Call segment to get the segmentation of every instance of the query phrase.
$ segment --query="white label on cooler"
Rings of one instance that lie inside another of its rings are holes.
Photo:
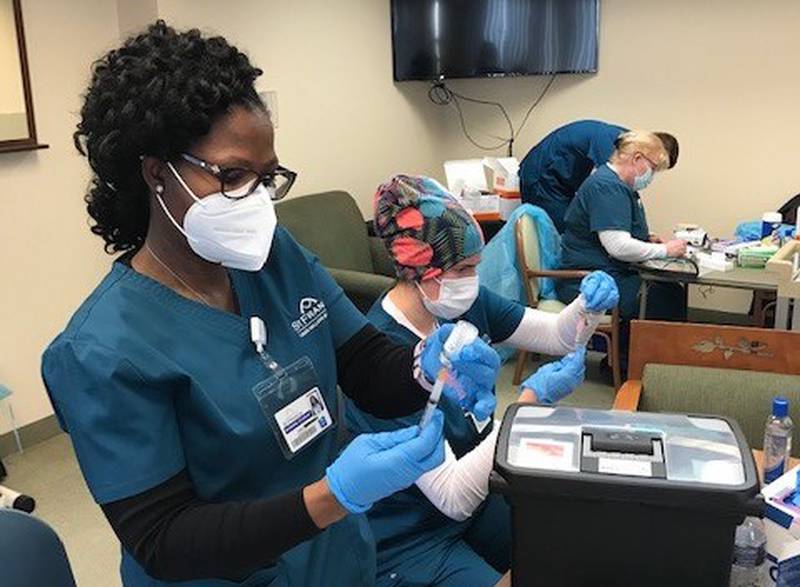
[[[648,477],[652,477],[652,463],[645,461],[634,461],[618,459],[602,458],[598,458],[598,472],[609,474],[635,476]]]
[[[573,443],[546,438],[527,438],[522,440],[519,446],[510,455],[509,461],[512,465],[526,468],[550,470],[571,471],[576,469],[573,462],[574,448]]]

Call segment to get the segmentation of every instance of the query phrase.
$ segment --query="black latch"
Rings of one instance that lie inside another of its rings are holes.
[[[622,429],[584,429],[582,434],[591,436],[591,451],[598,452],[619,453],[649,455],[654,455],[654,441],[661,441],[660,435],[647,432],[638,432]]]

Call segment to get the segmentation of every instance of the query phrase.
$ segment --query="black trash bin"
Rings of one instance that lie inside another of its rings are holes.
[[[491,482],[492,491],[503,494],[511,505],[513,522],[512,586],[565,586],[664,586],[719,587],[728,585],[735,528],[748,515],[757,515],[762,511],[754,459],[736,422],[720,417],[595,410],[518,404],[508,408],[500,430]]]

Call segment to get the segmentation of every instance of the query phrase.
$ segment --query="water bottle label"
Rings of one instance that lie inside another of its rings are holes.
[[[770,483],[781,476],[785,471],[785,462],[790,450],[790,436],[781,434],[770,433],[769,427],[764,442],[764,466],[765,472],[764,479],[766,483]]]
[[[783,475],[784,471],[784,461],[781,461],[773,467],[765,470],[764,477],[765,483],[768,484],[774,481]]]

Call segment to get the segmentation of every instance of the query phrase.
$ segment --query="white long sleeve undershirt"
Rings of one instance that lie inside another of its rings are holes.
[[[516,329],[506,340],[501,342],[522,350],[556,356],[564,355],[575,350],[575,341],[576,333],[582,320],[581,315],[585,307],[584,296],[580,296],[558,313],[552,313],[530,308],[526,308],[522,319]]]
[[[603,247],[610,256],[624,262],[639,262],[651,259],[667,257],[666,244],[649,243],[633,238],[628,231],[620,230],[605,230],[599,232],[599,238]]]
[[[492,432],[471,451],[457,460],[448,443],[445,443],[445,461],[439,466],[423,475],[417,480],[416,485],[433,505],[443,513],[454,520],[461,521],[468,519],[486,498],[488,494],[488,481],[493,465],[495,449],[500,423],[496,420]],[[512,334],[502,342],[527,351],[553,355],[563,355],[575,350],[575,341],[578,328],[582,326],[582,313],[585,307],[584,297],[580,295],[559,313],[550,313],[526,307],[522,319]],[[424,337],[389,297],[385,296],[381,306],[393,319],[419,336]]]
[[[417,480],[416,485],[433,505],[448,517],[457,521],[467,520],[486,498],[489,492],[489,476],[493,466],[494,455],[500,423],[496,420],[492,431],[479,445],[459,459],[456,458],[449,444],[445,443],[446,456],[443,464],[424,474]]]

